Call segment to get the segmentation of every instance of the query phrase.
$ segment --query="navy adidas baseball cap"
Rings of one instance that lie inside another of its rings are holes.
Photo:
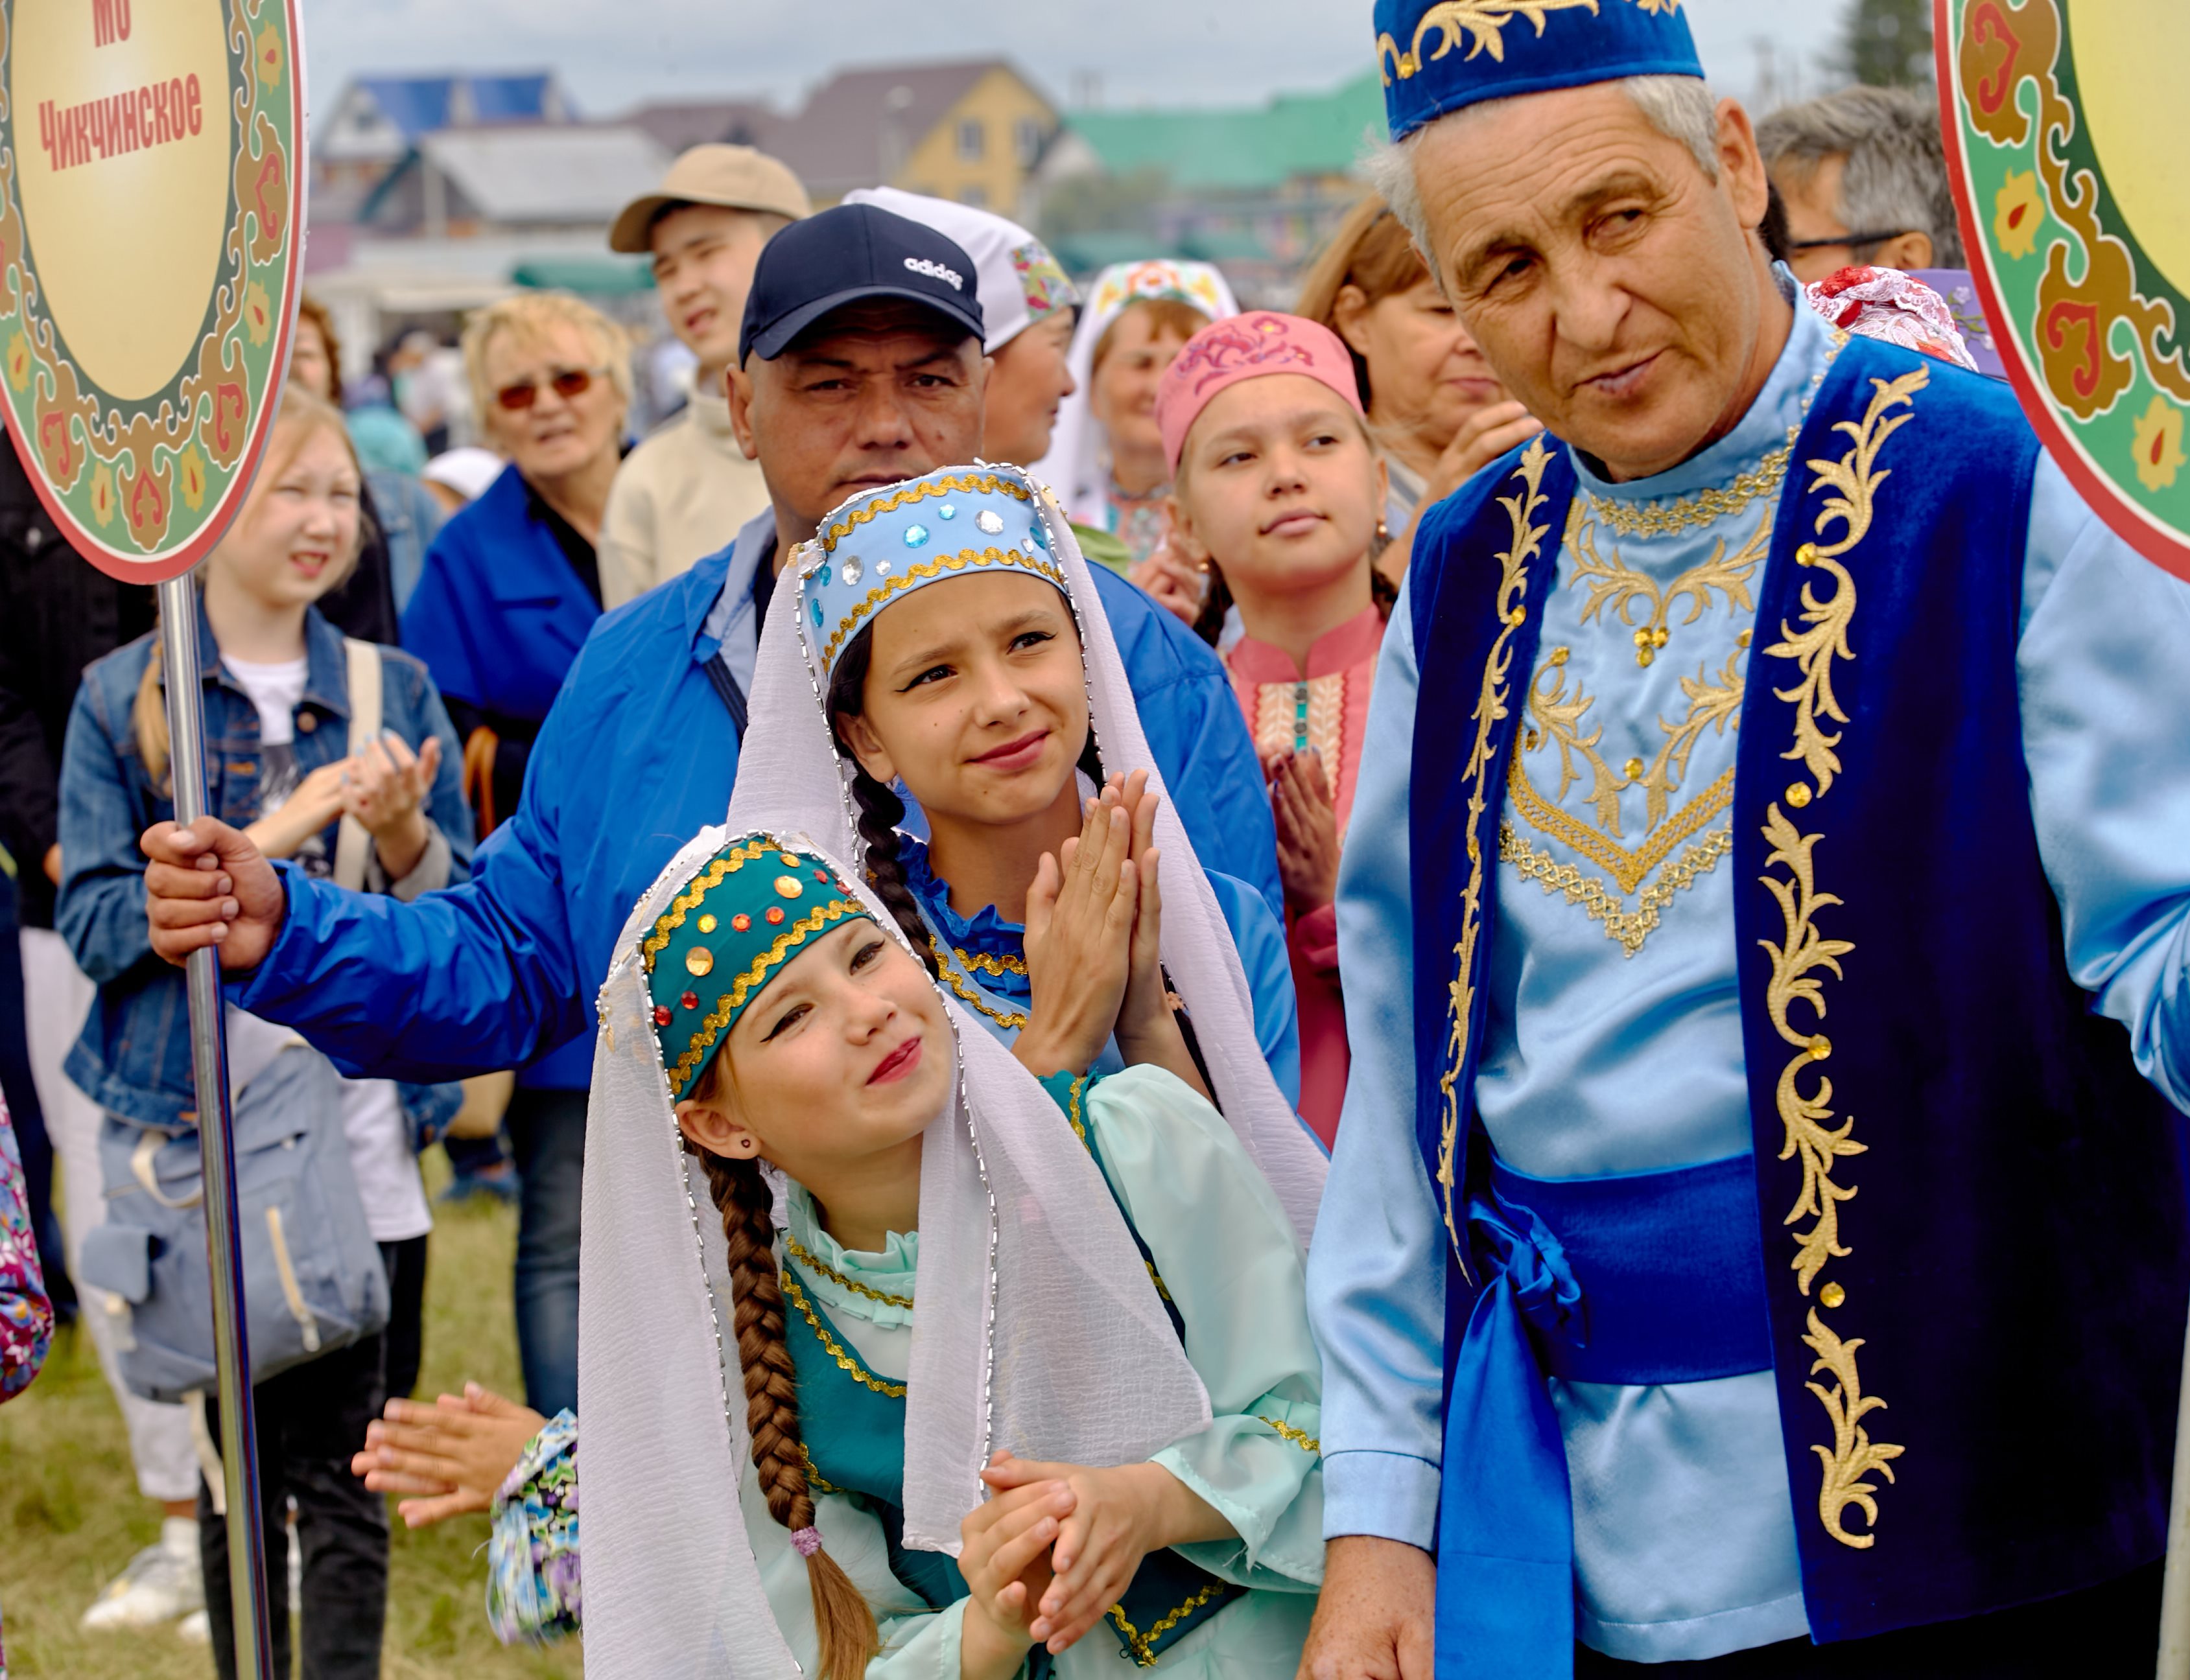
[[[974,263],[958,243],[928,227],[869,204],[844,204],[784,227],[768,241],[759,257],[741,324],[739,360],[756,352],[763,360],[778,358],[798,334],[829,312],[856,301],[877,297],[899,298],[928,307],[978,341],[984,331]]]

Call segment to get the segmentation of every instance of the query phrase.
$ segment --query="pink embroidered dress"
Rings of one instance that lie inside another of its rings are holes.
[[[1374,673],[1386,624],[1373,606],[1319,637],[1311,647],[1304,675],[1285,651],[1246,636],[1224,658],[1260,757],[1315,749],[1333,795],[1342,846],[1353,802]],[[1327,904],[1301,915],[1287,906],[1287,941],[1297,1002],[1302,1066],[1301,1114],[1328,1148],[1335,1137],[1350,1065],[1337,962],[1335,908]]]

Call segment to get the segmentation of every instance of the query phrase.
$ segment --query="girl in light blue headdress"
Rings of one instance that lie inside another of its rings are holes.
[[[737,808],[772,814],[800,795],[837,806],[873,888],[948,988],[1034,1072],[1105,1074],[1139,1062],[1164,1066],[1215,1100],[1272,1179],[1305,1236],[1320,1187],[1322,1154],[1293,1114],[1299,1078],[1295,1008],[1282,929],[1254,890],[1199,866],[1157,781],[1112,639],[1069,527],[1047,491],[1016,468],[974,467],[946,470],[857,499],[834,514],[795,558],[796,606],[772,619],[761,653]],[[1114,843],[1127,852],[1117,914],[1136,927],[1129,973],[1115,980],[1088,953],[1100,932],[1087,911],[1093,874]],[[774,710],[774,694],[796,689],[806,716],[820,695],[830,745]]]

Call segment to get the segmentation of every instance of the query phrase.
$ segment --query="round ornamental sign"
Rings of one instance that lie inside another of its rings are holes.
[[[188,570],[217,543],[249,486],[285,370],[301,264],[304,123],[297,0],[0,0],[0,377],[7,428],[47,508],[81,553],[117,578],[154,583]]]
[[[2190,579],[2190,201],[2183,166],[2190,153],[2190,108],[2181,80],[2190,57],[2190,0],[1935,0],[1935,45],[1949,162],[1971,268],[2024,410],[2074,486],[2119,534],[2160,565]]]

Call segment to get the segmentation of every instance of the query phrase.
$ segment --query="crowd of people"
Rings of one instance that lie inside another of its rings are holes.
[[[1199,1676],[2016,1675],[2149,1668],[2190,1259],[2176,1111],[2190,1107],[2190,783],[2166,773],[2190,710],[2190,592],[2113,537],[2034,442],[1960,264],[1935,108],[1917,93],[1858,88],[1751,121],[1706,92],[1681,14],[1633,0],[1460,24],[1495,52],[1423,50],[1445,8],[1387,0],[1388,148],[1286,312],[1242,308],[1217,267],[1154,256],[1074,281],[1034,234],[993,212],[877,186],[819,212],[783,164],[742,146],[698,145],[614,222],[695,365],[689,402],[642,438],[631,342],[582,298],[527,291],[470,316],[459,362],[408,335],[351,391],[332,320],[306,297],[289,381],[249,498],[196,578],[209,814],[179,829],[152,598],[71,558],[12,456],[0,453],[0,832],[21,959],[0,966],[0,1400],[34,1377],[59,1311],[93,1338],[160,1533],[82,1612],[88,1627],[175,1626],[235,1672],[183,959],[212,947],[224,970],[276,1670],[333,1680],[382,1672],[391,1495],[410,1524],[487,1515],[486,1615],[508,1641],[578,1634],[602,1674],[1091,1675],[1110,1659]],[[516,1202],[513,1309],[525,1390],[416,1399],[432,1213],[417,1161],[439,1142],[467,1191]]]

